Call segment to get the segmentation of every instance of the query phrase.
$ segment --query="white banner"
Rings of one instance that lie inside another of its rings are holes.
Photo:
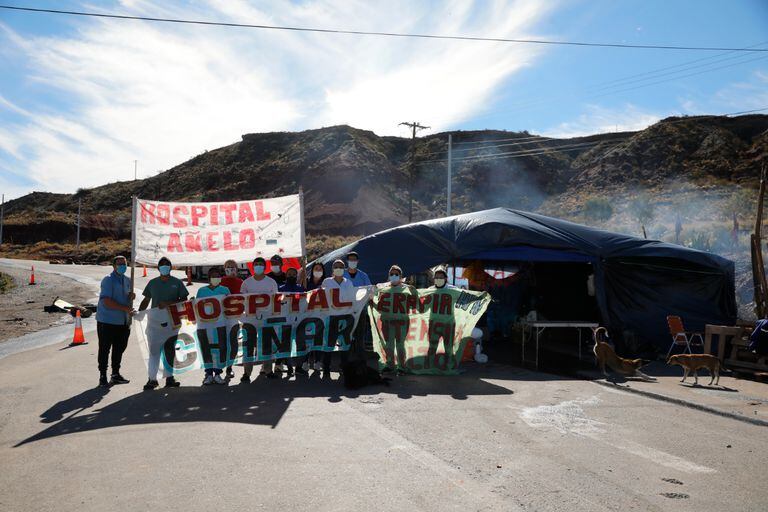
[[[257,256],[269,257],[276,254],[286,257],[303,257],[304,241],[302,201],[299,194],[277,198],[243,201],[200,203],[165,202],[137,199],[134,222],[134,259],[138,263],[155,265],[162,256],[167,256],[175,266],[200,265],[220,265],[229,258],[239,262],[251,261]]]
[[[318,289],[305,293],[268,295],[262,294],[215,296],[181,302],[162,309],[154,308],[137,313],[133,318],[139,342],[143,345],[150,378],[166,377],[202,368],[222,368],[243,362],[254,363],[303,356],[312,351],[328,352],[348,349],[357,322],[371,295],[371,287],[359,287],[345,293],[338,289]]]

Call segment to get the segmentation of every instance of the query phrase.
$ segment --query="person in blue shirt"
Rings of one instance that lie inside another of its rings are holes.
[[[350,280],[355,287],[365,286],[369,286],[372,284],[367,274],[358,268],[359,262],[359,257],[357,253],[353,251],[347,255],[347,270],[343,276]]]
[[[371,335],[371,330],[369,326],[368,315],[363,313],[359,319],[352,337],[352,344],[350,348],[352,354],[359,358],[363,358],[366,350],[366,343]],[[368,286],[372,285],[368,275],[363,271],[358,268],[359,262],[359,257],[357,253],[353,251],[347,254],[347,269],[344,276],[352,282],[354,287]]]
[[[214,296],[226,296],[230,294],[229,288],[221,285],[222,278],[221,277],[222,273],[218,268],[214,267],[208,271],[209,285],[199,289],[197,293],[197,299]],[[203,385],[217,384],[222,385],[227,383],[221,376],[222,368],[205,368],[205,377],[203,381]]]
[[[97,323],[98,349],[98,367],[100,374],[99,385],[104,387],[114,384],[126,384],[130,381],[121,376],[120,371],[122,356],[126,348],[130,332],[130,318],[133,313],[133,301],[135,296],[131,287],[130,279],[125,276],[127,268],[127,259],[123,256],[115,256],[112,261],[113,271],[102,279],[96,317]],[[107,367],[111,350],[111,380],[107,381]]]
[[[298,272],[296,268],[290,267],[285,271],[285,280],[284,284],[279,285],[278,290],[281,293],[304,293],[306,290],[304,286],[298,282]],[[288,377],[292,376],[294,371],[294,364],[295,366],[295,373],[298,375],[306,375],[309,373],[303,368],[303,364],[307,358],[307,356],[301,356],[291,359],[287,359]]]

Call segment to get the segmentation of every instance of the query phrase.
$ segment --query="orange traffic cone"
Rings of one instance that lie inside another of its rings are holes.
[[[193,284],[192,279],[192,274],[191,267],[187,267],[187,286],[191,286]]]
[[[69,346],[75,346],[87,344],[84,335],[82,327],[81,314],[79,308],[76,312],[75,321],[75,326],[73,339]]]
[[[28,284],[31,285],[35,285],[36,283],[35,281],[34,266],[31,266],[31,272],[30,279]]]
[[[147,270],[146,265],[143,265],[143,270],[142,277],[147,277]]]

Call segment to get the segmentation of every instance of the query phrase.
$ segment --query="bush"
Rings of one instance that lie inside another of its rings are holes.
[[[613,216],[613,207],[607,199],[603,198],[593,198],[585,202],[584,207],[584,215],[587,219],[595,221],[607,221]]]
[[[698,230],[693,230],[688,233],[683,245],[687,247],[708,252],[710,252],[712,247],[711,246],[710,236],[707,232]]]

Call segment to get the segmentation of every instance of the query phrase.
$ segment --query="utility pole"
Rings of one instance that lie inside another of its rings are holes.
[[[446,215],[451,217],[451,190],[452,168],[452,134],[448,134],[448,153],[447,176],[447,192]]]
[[[415,141],[417,130],[429,129],[430,127],[421,125],[418,121],[414,122],[402,122],[398,124],[411,128],[412,132],[411,152],[411,156],[409,160],[408,183],[409,206],[408,211],[408,222],[411,223],[413,214],[413,191],[415,168],[413,151],[415,147]]]
[[[134,181],[138,180],[137,179],[137,160],[134,160]]]
[[[3,239],[3,234],[4,212],[4,194],[2,194],[2,198],[0,201],[0,245],[2,245]]]
[[[76,249],[79,250],[80,242],[80,236],[81,214],[81,198],[79,198],[78,201],[77,227],[76,236]]]

